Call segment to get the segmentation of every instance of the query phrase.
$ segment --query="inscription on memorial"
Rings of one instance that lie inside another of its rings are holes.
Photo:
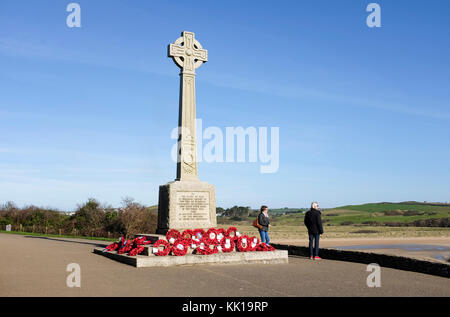
[[[209,192],[196,191],[190,192],[192,191],[187,192],[179,191],[177,194],[177,203],[176,201],[177,210],[176,215],[177,221],[209,221],[210,208],[209,203],[210,201]]]

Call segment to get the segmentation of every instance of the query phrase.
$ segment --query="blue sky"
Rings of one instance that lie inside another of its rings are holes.
[[[192,31],[207,50],[209,61],[197,70],[197,117],[202,119],[204,127],[280,127],[280,166],[275,174],[260,174],[260,163],[199,163],[199,178],[216,186],[217,205],[224,207],[235,205],[281,207],[302,207],[317,199],[323,207],[382,201],[449,201],[450,185],[450,40],[450,3],[446,1],[377,1],[381,7],[381,28],[368,28],[366,6],[372,1],[117,1],[77,1],[81,7],[81,28],[68,28],[66,7],[71,1],[58,0],[22,1],[2,0],[0,4],[0,203],[11,200],[20,205],[32,204],[70,210],[91,197],[117,207],[126,195],[148,205],[157,204],[158,186],[174,179],[176,168],[169,155],[174,142],[169,135],[178,122],[178,69],[167,55],[167,47],[185,30]]]

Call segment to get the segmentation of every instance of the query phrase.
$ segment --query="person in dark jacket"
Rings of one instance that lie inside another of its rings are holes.
[[[261,237],[261,242],[263,242],[269,245],[269,236],[268,232],[270,224],[270,222],[268,212],[268,207],[264,205],[262,205],[260,210],[260,214],[258,216],[258,223],[263,227],[258,229]]]
[[[311,204],[311,209],[305,214],[304,223],[308,230],[309,239],[310,259],[320,260],[319,253],[319,244],[320,234],[323,234],[323,229],[321,217],[321,213],[318,208],[319,208],[317,201]],[[313,251],[313,241],[314,243],[314,254]]]

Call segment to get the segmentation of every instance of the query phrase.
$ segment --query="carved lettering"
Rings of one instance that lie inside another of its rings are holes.
[[[210,211],[210,201],[209,192],[177,192],[177,200],[176,204],[177,208],[176,216],[178,221],[182,222],[189,221],[209,221]]]

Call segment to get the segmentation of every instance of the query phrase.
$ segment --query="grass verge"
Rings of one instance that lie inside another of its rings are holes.
[[[91,240],[110,241],[114,241],[118,240],[116,238],[96,237],[79,236],[63,235],[53,234],[33,233],[28,232],[12,231],[0,230],[0,233],[13,234],[31,236],[53,237],[65,238],[69,238],[84,239]]]

